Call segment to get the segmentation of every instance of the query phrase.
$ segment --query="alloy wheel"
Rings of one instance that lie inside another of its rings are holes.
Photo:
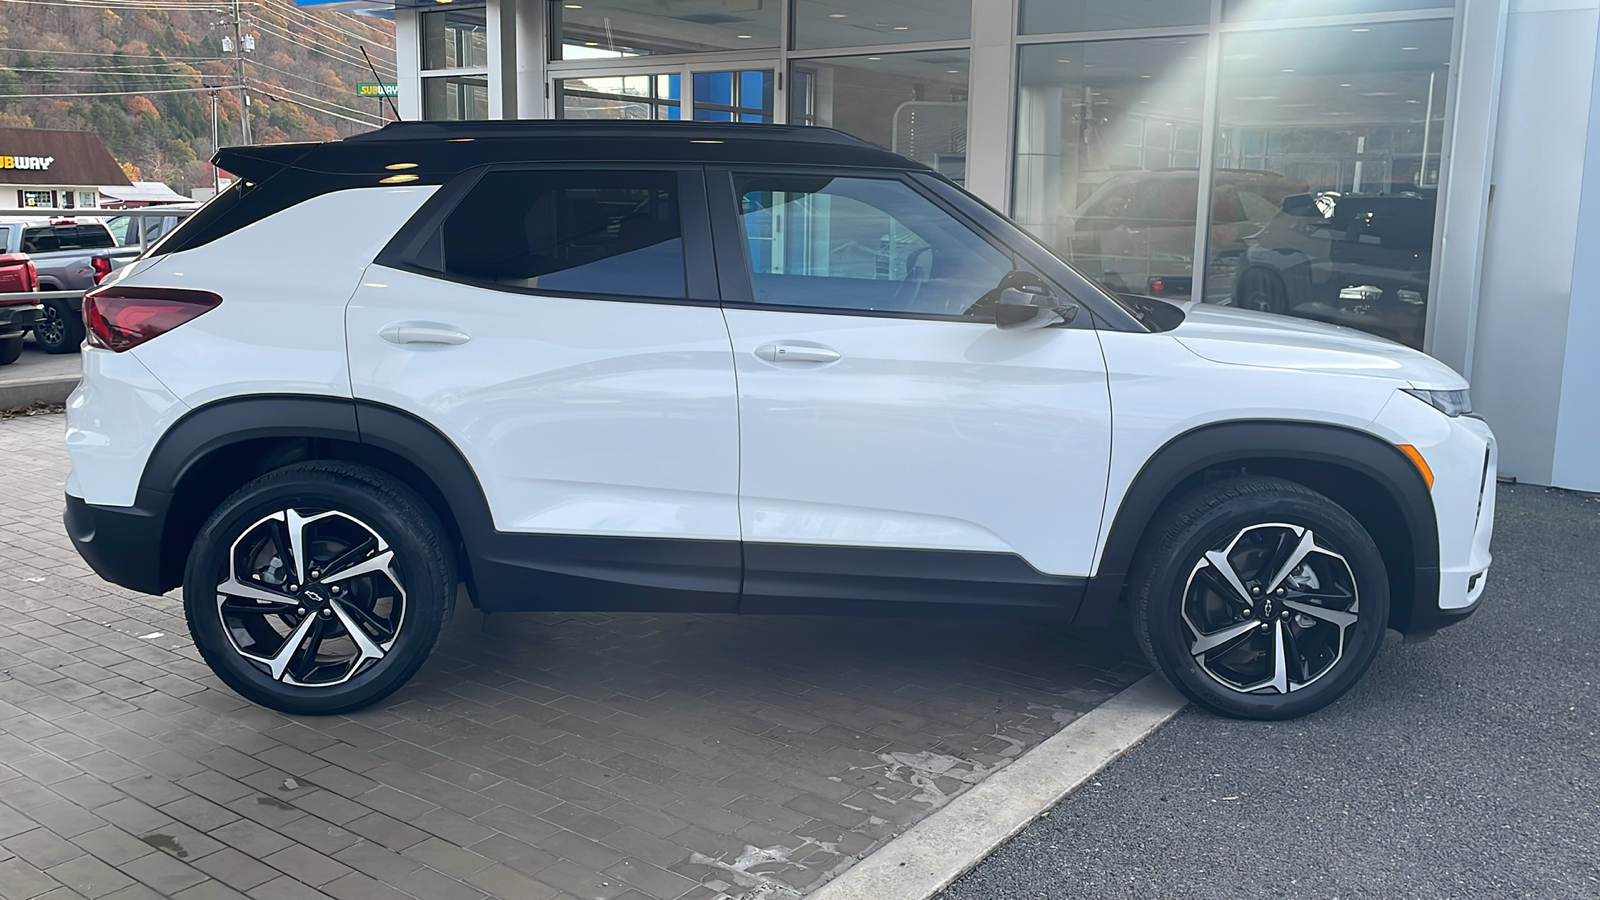
[[[1287,694],[1313,684],[1336,666],[1349,646],[1347,633],[1360,615],[1355,575],[1346,557],[1310,529],[1292,524],[1272,523],[1245,527],[1203,554],[1191,571],[1184,587],[1181,614],[1192,639],[1188,649],[1198,666],[1213,680],[1239,693]]]
[[[44,304],[42,319],[34,324],[35,338],[41,343],[53,346],[62,343],[66,338],[66,329],[65,322],[58,309],[52,304]]]
[[[298,687],[330,687],[345,683],[383,660],[393,647],[405,618],[406,590],[395,569],[396,555],[384,538],[365,523],[341,511],[288,508],[268,515],[247,528],[230,546],[227,577],[216,587],[216,602],[225,632],[235,652],[278,682]]]

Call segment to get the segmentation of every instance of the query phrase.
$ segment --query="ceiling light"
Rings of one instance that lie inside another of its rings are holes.
[[[1354,86],[1350,83],[1341,83],[1337,86],[1346,88]]]
[[[1141,80],[1142,79],[1149,79],[1153,77],[1152,75],[1148,74],[1144,74],[1140,75]]]
[[[1414,51],[1420,49],[1416,46],[1405,46],[1399,49],[1403,51]]]
[[[720,144],[724,142],[721,140],[707,139],[692,139],[688,142],[698,144]]]
[[[847,17],[847,14],[839,13],[828,14],[829,18],[841,19]]]
[[[1360,27],[1362,28],[1352,28],[1352,32],[1359,33],[1365,33],[1370,31],[1370,28]]]
[[[910,26],[894,26],[893,30],[901,31],[908,30]]]
[[[1073,61],[1063,58],[1055,60],[1059,63],[1065,63],[1069,64]]]
[[[585,46],[589,46],[591,47],[598,46],[598,42],[592,41],[588,41],[590,42],[585,42]]]
[[[882,59],[882,57],[876,56],[870,56],[866,59],[873,61],[878,61]]]
[[[1290,68],[1287,68],[1280,70],[1284,73],[1291,73],[1295,72],[1295,69]]]
[[[402,183],[417,180],[420,176],[413,174],[397,174],[384,177],[380,179],[380,183],[387,184]]]
[[[737,38],[742,39],[751,39],[753,36],[746,34],[737,35]]]
[[[949,74],[959,74],[960,70],[958,69],[950,69],[945,71]]]
[[[386,165],[384,168],[387,170],[399,170],[412,169],[418,167],[418,164],[413,162],[403,162]]]

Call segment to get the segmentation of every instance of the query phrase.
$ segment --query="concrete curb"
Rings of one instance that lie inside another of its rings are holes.
[[[55,404],[64,402],[80,381],[78,376],[57,376],[6,382],[0,382],[0,410],[7,410],[39,402]]]
[[[954,800],[808,896],[808,900],[926,900],[957,879],[1044,812],[1177,714],[1187,703],[1159,674],[1151,674],[1080,718]]]

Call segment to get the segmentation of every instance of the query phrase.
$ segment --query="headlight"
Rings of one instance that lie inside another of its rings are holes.
[[[1448,416],[1455,417],[1471,413],[1472,409],[1468,390],[1440,390],[1402,389],[1408,394],[1432,406]]]

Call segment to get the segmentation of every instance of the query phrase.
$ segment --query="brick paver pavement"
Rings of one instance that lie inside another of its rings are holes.
[[[1144,673],[1121,633],[1081,633],[1038,623],[630,614],[544,614],[483,616],[462,608],[419,677],[379,707],[346,716],[297,719],[247,704],[213,678],[191,647],[177,598],[137,596],[99,581],[72,551],[59,520],[66,464],[60,415],[0,421],[0,770],[0,899],[257,900],[418,898],[422,900],[647,900],[794,897],[820,883]]]

